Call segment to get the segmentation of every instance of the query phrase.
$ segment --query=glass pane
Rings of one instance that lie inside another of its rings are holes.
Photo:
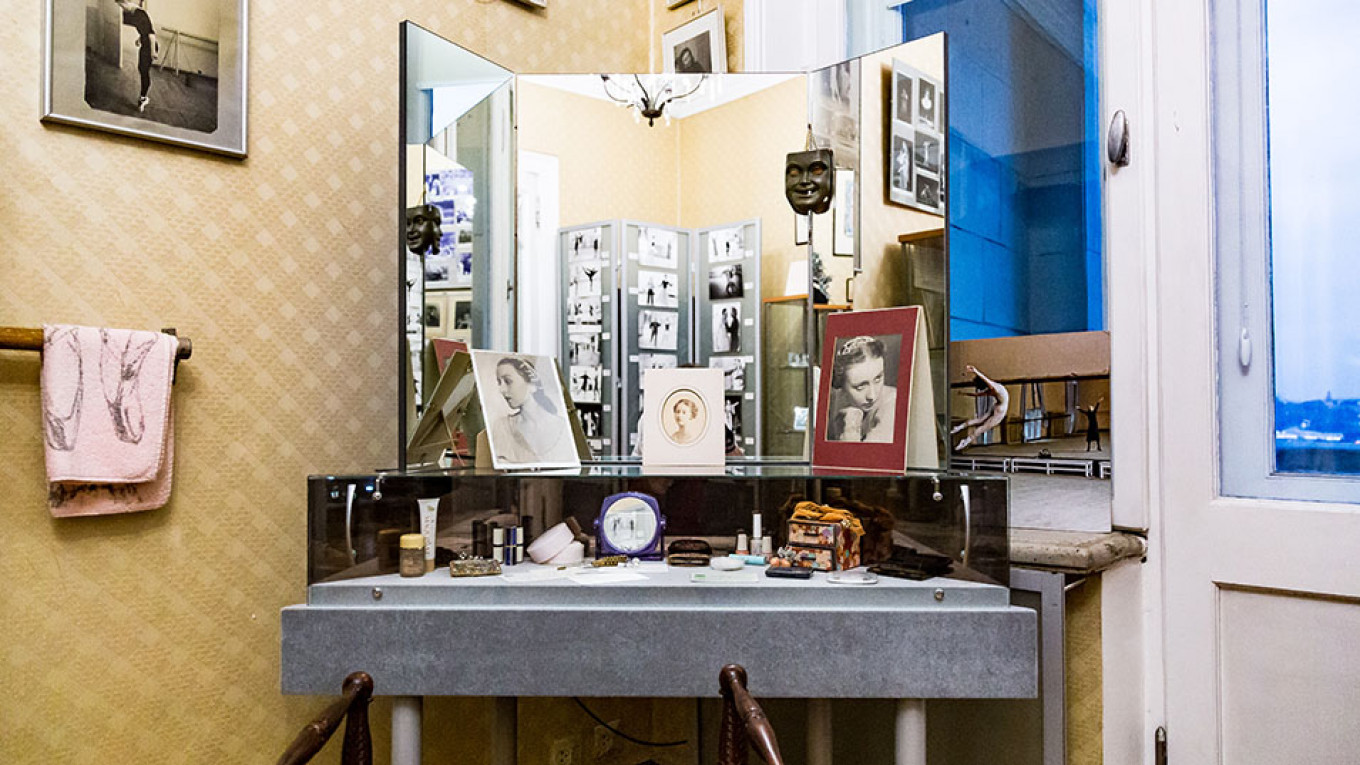
[[[1271,286],[1273,303],[1276,470],[1282,473],[1360,474],[1360,299],[1360,270],[1356,266],[1360,227],[1360,145],[1354,141],[1353,128],[1360,111],[1355,99],[1343,96],[1328,73],[1360,69],[1360,49],[1353,40],[1360,27],[1360,7],[1343,0],[1292,0],[1266,4]]]
[[[1006,0],[917,0],[900,6],[905,40],[943,31],[949,35],[948,62],[953,100],[949,108],[948,161],[954,184],[950,205],[950,341],[1105,329],[1101,215],[1096,4],[1093,0],[1058,0],[1042,3],[1017,3]],[[853,15],[859,3],[850,2],[846,12]],[[1093,389],[1082,400],[1102,395]]]

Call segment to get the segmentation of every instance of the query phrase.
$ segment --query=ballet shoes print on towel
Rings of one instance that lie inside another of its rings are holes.
[[[100,329],[99,373],[100,386],[115,435],[122,443],[139,444],[146,431],[145,409],[141,399],[143,369],[149,353],[156,345],[158,337],[147,333],[128,333],[120,340]],[[94,330],[78,327],[62,327],[45,338],[44,351],[53,362],[64,363],[54,357],[69,356],[63,362],[75,368],[74,382],[59,400],[46,386],[43,390],[44,421],[48,447],[61,451],[72,451],[76,446],[85,393],[84,362],[78,333],[83,329],[88,332]]]

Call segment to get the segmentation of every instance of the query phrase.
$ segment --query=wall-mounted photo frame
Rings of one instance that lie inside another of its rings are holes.
[[[427,337],[446,337],[449,329],[449,306],[446,296],[440,292],[426,292],[424,299],[424,310],[422,316],[422,322]]]
[[[663,71],[669,73],[727,73],[727,57],[723,10],[720,5],[663,34],[662,43]]]
[[[945,208],[944,165],[947,161],[942,127],[944,122],[944,87],[942,82],[894,58],[892,65],[892,83],[889,106],[890,128],[885,137],[885,145],[888,198],[891,202],[935,214],[943,214]]]
[[[247,0],[184,0],[147,9],[144,0],[99,0],[95,2],[47,0],[43,41],[42,120],[95,129],[242,158],[247,152]]]
[[[805,214],[795,214],[794,219],[794,241],[795,245],[805,245],[810,243],[810,226],[809,215]]]

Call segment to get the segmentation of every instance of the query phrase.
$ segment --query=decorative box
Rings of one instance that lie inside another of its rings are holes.
[[[813,567],[819,570],[851,569],[860,565],[860,539],[839,523],[805,520],[789,520],[788,525],[788,546],[796,552],[800,550],[824,550],[829,552],[829,567],[823,569],[820,565],[822,555],[818,556],[819,565]]]

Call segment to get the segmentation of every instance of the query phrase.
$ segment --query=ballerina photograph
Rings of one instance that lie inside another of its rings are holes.
[[[472,351],[472,358],[478,393],[495,467],[499,469],[567,467],[579,467],[580,463],[564,398],[558,367],[552,357],[487,351]]]

